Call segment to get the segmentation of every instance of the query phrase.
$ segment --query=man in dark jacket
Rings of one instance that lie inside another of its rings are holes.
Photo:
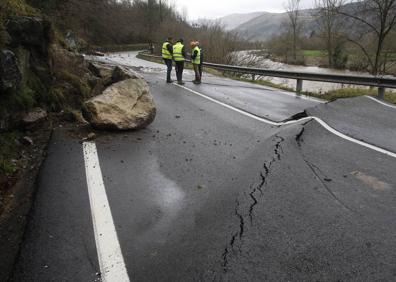
[[[162,50],[162,57],[167,67],[167,75],[166,82],[168,83],[172,83],[171,76],[172,67],[173,61],[172,63],[173,53],[172,38],[170,37],[163,43]]]

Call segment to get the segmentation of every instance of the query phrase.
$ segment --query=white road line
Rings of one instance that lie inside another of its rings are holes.
[[[84,142],[83,147],[87,182],[95,237],[97,251],[101,273],[101,278],[103,282],[130,282],[129,277],[125,265],[113,220],[104,185],[95,143],[91,142]]]
[[[369,96],[365,96],[365,97],[370,99],[378,103],[391,108],[395,108],[396,110],[396,106],[392,105],[389,104],[381,101],[373,97]]]
[[[299,120],[294,120],[286,122],[276,122],[263,118],[257,116],[242,110],[235,107],[219,101],[213,98],[207,96],[194,90],[188,88],[184,86],[175,83],[173,84],[188,91],[200,96],[205,99],[209,100],[213,102],[221,105],[224,107],[228,108],[241,114],[249,117],[254,119],[274,126],[278,126],[291,124],[298,123],[302,121],[311,119],[310,117],[301,119]]]
[[[268,124],[276,126],[280,126],[299,123],[309,120],[315,120],[327,130],[332,133],[339,137],[359,145],[378,152],[387,155],[391,157],[396,158],[396,153],[389,151],[371,144],[366,143],[356,139],[348,136],[338,131],[330,126],[320,118],[312,116],[300,119],[301,120],[296,120],[285,122],[274,122],[254,115],[244,111],[237,108],[214,99],[196,91],[188,88],[184,86],[173,83],[177,86],[206,99],[223,106],[227,108],[254,119]]]
[[[311,117],[315,120],[320,124],[327,130],[336,135],[344,139],[349,141],[360,145],[373,150],[389,156],[395,158],[396,158],[396,153],[383,149],[374,145],[369,144],[356,139],[346,135],[338,131],[330,126],[322,120],[321,119],[316,117]]]

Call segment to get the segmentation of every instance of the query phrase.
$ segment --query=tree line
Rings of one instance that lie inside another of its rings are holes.
[[[157,43],[158,48],[162,42],[169,36],[175,39],[184,38],[186,43],[192,40],[199,40],[204,48],[211,51],[206,53],[206,59],[214,62],[225,63],[230,61],[229,54],[236,50],[249,48],[250,43],[244,41],[237,34],[226,31],[221,25],[214,23],[209,23],[197,25],[189,23],[185,12],[180,13],[171,1],[166,0],[49,0],[27,0],[29,4],[41,10],[53,20],[64,35],[71,31],[91,45],[96,46],[141,43]]]
[[[311,43],[314,47],[326,50],[329,67],[344,68],[349,57],[354,57],[355,64],[361,64],[355,68],[369,71],[373,75],[386,73],[388,69],[394,66],[390,62],[396,55],[396,47],[395,43],[396,35],[396,0],[365,0],[361,1],[347,0],[315,0],[313,13],[317,26],[317,32],[312,34],[309,38],[303,38],[301,33],[303,22],[300,16],[300,8],[301,0],[288,0],[285,6],[288,17],[288,28],[285,34],[277,38],[273,38],[269,43],[269,47],[279,52],[290,53],[288,61],[298,63],[298,52],[301,47],[307,46],[307,42]],[[283,44],[283,48],[278,47]]]

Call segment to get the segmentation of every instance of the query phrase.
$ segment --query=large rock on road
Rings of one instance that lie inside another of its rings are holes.
[[[104,90],[102,94],[85,102],[84,116],[91,124],[94,128],[108,130],[131,130],[144,128],[154,121],[156,113],[156,109],[152,95],[146,82],[140,78],[130,78],[113,84]]]

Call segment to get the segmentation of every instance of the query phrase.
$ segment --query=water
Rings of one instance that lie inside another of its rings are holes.
[[[344,75],[363,76],[368,76],[369,73],[360,72],[345,70],[340,70],[325,68],[314,66],[302,66],[285,64],[285,63],[276,62],[262,56],[257,55],[257,51],[238,51],[240,52],[235,52],[233,57],[235,65],[260,68],[274,70],[282,70],[296,72],[304,72],[324,74]],[[303,83],[303,91],[322,94],[332,90],[342,89],[347,87],[352,88],[367,89],[370,87],[352,85],[342,84],[311,81],[305,81]],[[258,79],[268,81],[278,85],[294,89],[296,88],[296,79],[290,79],[271,77],[255,77]],[[251,78],[251,75],[245,75],[244,78]]]

